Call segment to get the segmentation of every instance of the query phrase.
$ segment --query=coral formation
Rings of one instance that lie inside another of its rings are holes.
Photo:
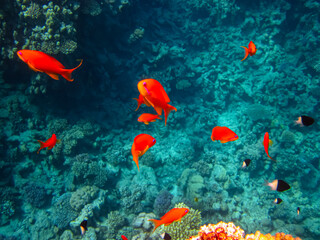
[[[197,236],[193,236],[188,239],[191,240],[302,240],[298,237],[295,238],[288,234],[282,233],[277,233],[273,236],[270,234],[263,235],[258,231],[254,234],[247,234],[245,237],[245,233],[239,226],[237,227],[231,222],[228,223],[220,222],[217,224],[212,224],[201,226],[200,230]]]
[[[173,239],[180,240],[184,240],[195,234],[198,230],[201,224],[201,215],[200,211],[194,209],[189,207],[183,203],[179,203],[174,206],[176,208],[188,208],[189,212],[182,218],[180,222],[174,222],[171,224],[167,226],[161,226],[160,230],[158,231],[162,232],[166,232],[169,233],[172,238]]]

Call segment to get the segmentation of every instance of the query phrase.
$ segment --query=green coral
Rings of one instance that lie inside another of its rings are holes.
[[[162,225],[160,231],[168,233],[173,238],[171,239],[180,240],[184,240],[189,238],[197,233],[201,225],[202,220],[201,219],[201,212],[188,207],[188,206],[183,203],[179,203],[174,206],[176,208],[188,208],[189,212],[181,219],[181,222],[174,222],[171,224],[167,226]]]

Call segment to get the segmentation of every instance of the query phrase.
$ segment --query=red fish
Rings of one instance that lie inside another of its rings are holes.
[[[157,115],[148,113],[143,113],[143,115],[142,113],[138,119],[138,122],[144,122],[147,126],[149,123],[150,122],[155,122],[157,118],[158,119],[162,119]]]
[[[65,69],[65,67],[58,61],[54,58],[40,51],[30,50],[19,50],[17,53],[18,57],[23,61],[28,64],[29,68],[37,72],[43,72],[47,74],[52,78],[56,80],[59,80],[59,74],[63,77],[68,81],[73,81],[73,79],[71,79],[71,75],[74,70],[81,66],[82,62],[82,59],[78,66],[72,69]]]
[[[245,56],[241,61],[245,60],[248,57],[249,53],[251,57],[252,56],[256,54],[257,49],[255,45],[251,40],[248,46],[248,48],[244,46],[240,46],[245,49]]]
[[[145,80],[141,80],[138,84],[138,89],[140,93],[143,97],[145,102],[148,102],[156,111],[158,115],[162,115],[162,110],[164,111],[165,119],[165,125],[166,125],[168,114],[173,110],[177,111],[178,110],[174,107],[168,104],[170,100],[162,85],[156,80],[154,79],[143,79]]]
[[[221,143],[224,143],[237,140],[239,138],[233,131],[228,128],[224,126],[224,127],[217,126],[213,128],[211,137],[212,141],[220,140]]]
[[[144,101],[144,97],[140,94],[138,99],[136,98],[132,98],[136,100],[137,100],[138,105],[135,111],[137,111],[142,104],[146,104],[149,108],[151,105],[149,103]]]
[[[152,221],[155,225],[155,227],[153,231],[154,232],[160,225],[165,224],[165,226],[169,225],[175,221],[181,221],[182,217],[184,217],[189,211],[189,209],[187,208],[173,208],[162,217],[161,218],[160,220],[155,219],[151,219],[147,221]]]
[[[268,149],[270,144],[271,145],[272,145],[272,141],[269,139],[269,135],[267,131],[264,136],[263,144],[264,146],[265,151],[267,154],[267,155],[271,160],[275,161],[277,160],[275,160],[269,156]]]
[[[122,240],[129,240],[123,235],[121,235]]]
[[[156,143],[156,141],[151,135],[145,134],[138,134],[134,139],[133,145],[132,146],[131,151],[133,158],[133,160],[136,164],[138,168],[138,172],[139,170],[139,161],[138,163],[139,157],[140,157],[150,148]]]
[[[57,144],[55,143],[59,143],[61,141],[59,140],[58,140],[55,134],[52,134],[52,135],[49,139],[44,142],[43,142],[39,140],[36,140],[40,143],[40,147],[38,151],[37,152],[39,155],[40,150],[44,148],[48,147],[49,151],[50,150]]]

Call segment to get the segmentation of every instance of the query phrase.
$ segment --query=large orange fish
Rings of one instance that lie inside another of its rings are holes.
[[[58,61],[54,58],[40,51],[30,50],[19,50],[17,53],[18,57],[23,61],[28,64],[29,68],[37,72],[43,72],[47,74],[52,78],[56,80],[59,80],[59,74],[63,77],[68,81],[74,81],[71,77],[72,72],[76,69],[81,66],[82,62],[82,59],[78,66],[72,69],[67,69]]]
[[[173,208],[162,217],[161,218],[160,220],[155,219],[151,219],[147,221],[151,221],[154,223],[155,227],[153,231],[154,232],[157,228],[163,224],[165,224],[165,226],[169,225],[175,221],[181,221],[182,217],[184,217],[189,211],[189,209],[187,208]]]
[[[255,45],[251,40],[248,46],[248,48],[244,46],[240,46],[245,49],[245,56],[241,61],[245,60],[248,57],[249,53],[251,57],[252,56],[256,54],[257,49]]]
[[[138,105],[135,111],[137,111],[142,104],[146,104],[149,108],[151,105],[147,102],[145,102],[144,97],[140,94],[138,99],[136,98],[132,98],[136,100],[137,100]]]
[[[155,122],[157,118],[158,119],[162,119],[157,115],[148,113],[143,113],[143,115],[142,113],[138,119],[138,122],[142,122],[146,124],[147,125],[151,122]]]
[[[269,156],[268,149],[271,144],[272,146],[272,142],[269,138],[269,134],[267,131],[264,136],[263,145],[264,145],[264,149],[267,154],[267,155],[271,160],[275,161],[277,160],[275,160]]]
[[[133,160],[136,164],[139,171],[139,161],[138,163],[139,157],[140,157],[150,148],[156,143],[156,141],[151,135],[145,134],[138,134],[134,139],[133,145],[132,146],[131,151],[133,158]]]
[[[220,140],[221,143],[224,143],[237,140],[238,138],[238,137],[233,131],[228,128],[224,126],[224,127],[217,126],[213,128],[211,137],[212,141]]]
[[[140,93],[143,97],[145,102],[148,102],[156,111],[158,115],[162,115],[162,110],[164,111],[165,119],[165,125],[166,125],[168,114],[173,110],[177,111],[178,110],[174,107],[168,104],[170,100],[162,85],[156,80],[154,79],[143,79],[145,80],[141,80],[138,84],[138,89]]]
[[[55,134],[52,134],[52,135],[49,139],[44,142],[43,142],[39,140],[36,140],[40,143],[40,147],[38,151],[37,152],[39,155],[40,150],[44,148],[48,147],[49,151],[50,150],[57,144],[55,143],[59,143],[60,142],[59,138],[58,140]]]

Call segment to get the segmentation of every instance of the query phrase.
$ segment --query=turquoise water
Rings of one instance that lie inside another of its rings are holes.
[[[153,226],[147,219],[161,217],[179,202],[201,212],[202,224],[225,222],[233,222],[247,233],[253,233],[258,230],[265,234],[283,232],[305,240],[320,239],[319,191],[320,165],[319,111],[320,83],[319,2],[311,0],[293,1],[195,0],[115,1],[62,1],[58,3],[47,1],[4,0],[1,4],[0,17],[1,72],[0,141],[0,208],[1,216],[0,239],[120,239],[123,234],[129,239],[160,239],[159,232],[152,234]],[[136,111],[139,80],[153,78],[161,83],[177,111],[170,112],[166,127],[163,118],[147,125],[136,120],[144,112],[156,114],[154,108],[143,105]],[[57,81],[42,73],[32,71],[15,53],[21,49],[31,49],[44,52],[52,56],[69,69],[76,67],[83,58],[83,64],[71,74],[75,81],[69,82],[62,77]],[[139,173],[131,153],[132,141],[141,132],[156,138],[156,144],[139,158]],[[222,144],[211,140],[211,130],[217,126],[226,126],[239,136],[238,140]],[[263,182],[282,179],[292,187],[284,192],[271,191]],[[61,141],[52,150],[42,149],[38,155],[39,144],[37,140],[46,141],[54,132]],[[314,125],[302,127],[294,123],[303,114],[315,119]],[[256,53],[242,61],[245,51],[241,46],[247,46],[251,40],[257,46]],[[268,132],[273,143],[269,148],[269,154],[276,162],[271,160],[265,152],[263,143],[264,133]],[[82,237],[79,227],[84,218],[88,218],[88,231]],[[244,159],[252,159],[250,164],[246,169],[241,168]],[[273,204],[275,197],[284,201],[280,205]]]

